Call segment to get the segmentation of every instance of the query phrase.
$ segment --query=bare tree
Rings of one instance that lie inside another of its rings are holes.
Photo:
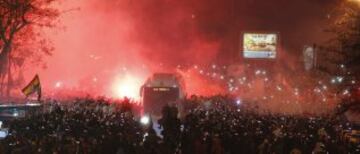
[[[29,57],[30,54],[26,54],[24,49],[19,47],[17,48],[20,53],[13,54],[15,50],[14,45],[20,46],[24,43],[33,40],[40,35],[35,34],[35,29],[43,27],[51,27],[55,25],[55,21],[59,15],[59,11],[52,6],[53,3],[59,0],[1,0],[0,3],[0,94],[4,93],[5,85],[7,89],[5,94],[9,97],[12,80],[12,71],[11,73],[12,64],[21,64],[21,60],[25,61],[24,60]],[[17,57],[18,59],[14,58]]]
[[[354,2],[345,1],[339,5],[337,9],[332,13],[332,17],[333,21],[327,30],[327,31],[331,33],[334,37],[330,39],[328,43],[324,47],[321,53],[321,57],[324,58],[324,64],[320,68],[325,71],[334,75],[342,75],[346,76],[359,77],[360,73],[360,10],[360,6],[355,4]]]

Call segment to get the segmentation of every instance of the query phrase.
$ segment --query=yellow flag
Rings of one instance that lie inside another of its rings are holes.
[[[37,92],[38,96],[38,100],[42,99],[41,98],[41,87],[40,80],[38,75],[35,75],[35,76],[32,80],[27,86],[22,89],[22,91],[26,97],[27,97],[36,92]]]

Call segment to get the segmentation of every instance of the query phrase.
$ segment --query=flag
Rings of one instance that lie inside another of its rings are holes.
[[[22,89],[22,91],[26,97],[27,97],[36,92],[37,92],[38,96],[38,100],[42,99],[41,98],[41,87],[40,80],[38,75],[35,75],[35,76],[32,80],[27,86]]]

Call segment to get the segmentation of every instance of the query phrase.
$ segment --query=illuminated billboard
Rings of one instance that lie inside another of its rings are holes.
[[[309,70],[313,69],[313,68],[315,65],[315,51],[314,47],[310,46],[305,46],[303,53],[304,60],[304,64],[305,70],[309,71]]]
[[[278,39],[278,35],[274,33],[245,33],[243,37],[243,54],[244,58],[265,58],[272,59],[276,58],[277,48]]]

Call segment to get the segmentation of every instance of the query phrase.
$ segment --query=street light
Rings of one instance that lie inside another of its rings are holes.
[[[360,0],[347,0],[348,2],[357,3],[359,6],[360,4]]]

